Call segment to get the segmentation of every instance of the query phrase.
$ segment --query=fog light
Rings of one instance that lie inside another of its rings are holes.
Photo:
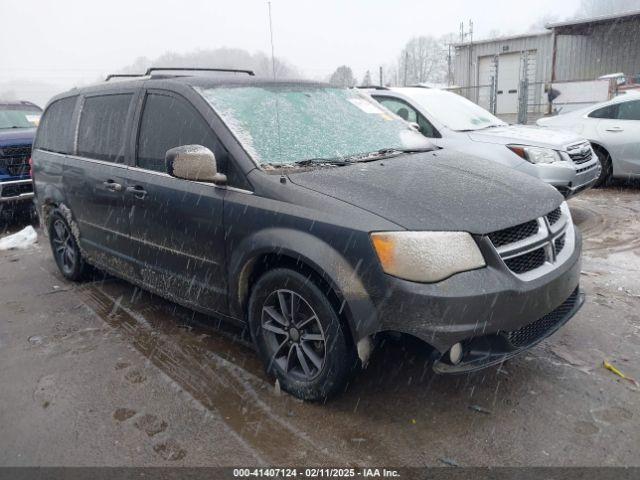
[[[456,365],[461,361],[463,355],[463,351],[462,344],[460,343],[456,343],[450,348],[449,353],[449,357],[451,364]]]

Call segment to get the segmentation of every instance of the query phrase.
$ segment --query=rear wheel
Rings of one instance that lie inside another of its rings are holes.
[[[599,176],[594,186],[597,187],[603,187],[607,186],[610,182],[612,177],[612,161],[611,157],[607,151],[603,148],[597,145],[593,145],[593,148],[597,155],[600,160],[601,166],[601,171]]]
[[[354,350],[349,344],[344,328],[326,295],[308,278],[294,271],[286,269],[277,269],[264,274],[253,287],[249,305],[249,321],[253,340],[268,373],[276,376],[284,390],[301,399],[314,401],[323,400],[345,387],[357,362]]]
[[[53,256],[59,269],[65,278],[75,281],[81,280],[86,274],[88,267],[83,258],[74,236],[67,222],[60,213],[56,212],[51,215],[49,226],[49,237],[52,250]]]

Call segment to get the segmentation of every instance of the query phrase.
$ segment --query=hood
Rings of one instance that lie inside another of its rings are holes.
[[[421,154],[405,155],[380,161],[288,174],[292,183],[341,200],[378,215],[408,230],[466,231],[477,234],[484,234],[519,224],[547,214],[562,203],[563,197],[552,187],[530,176],[490,161],[454,152],[439,151]]]
[[[586,141],[585,139],[575,133],[567,131],[551,131],[535,126],[513,125],[489,128],[473,132],[468,133],[470,139],[477,142],[492,143],[505,145],[510,144],[518,144],[551,148],[558,150],[565,150],[567,146],[573,144]]]
[[[26,128],[24,129],[0,129],[0,147],[4,146],[15,145],[28,145],[32,143],[36,132],[36,128]]]

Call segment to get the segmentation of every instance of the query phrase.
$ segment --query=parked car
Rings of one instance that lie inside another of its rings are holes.
[[[539,126],[549,127],[555,130],[571,130],[588,139],[601,161],[602,169],[597,184],[601,185],[606,184],[611,178],[640,178],[640,93],[631,90],[613,99],[585,108],[556,116],[543,118],[537,121]]]
[[[504,361],[551,335],[574,315],[584,300],[579,288],[581,239],[562,196],[555,189],[524,174],[451,150],[437,150],[418,132],[359,91],[310,82],[277,81],[220,74],[213,76],[153,76],[78,89],[56,96],[47,107],[37,135],[33,159],[36,198],[57,265],[66,279],[80,280],[89,264],[190,308],[247,325],[267,372],[276,376],[283,388],[301,399],[320,400],[342,389],[359,361],[366,362],[376,334],[389,330],[419,337],[435,349],[435,371],[446,373],[466,372]]]
[[[548,132],[534,126],[509,125],[476,104],[457,94],[443,90],[421,87],[381,88],[364,88],[371,96],[400,117],[416,125],[420,132],[438,146],[497,162],[540,179],[554,186],[567,198],[591,187],[599,177],[600,163],[584,137],[568,132]]]
[[[4,217],[11,215],[18,209],[32,208],[33,191],[29,163],[33,141],[42,110],[36,105],[27,101],[12,102],[0,101],[0,214]]]

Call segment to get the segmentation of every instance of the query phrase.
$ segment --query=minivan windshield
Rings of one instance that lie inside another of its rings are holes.
[[[495,126],[503,126],[507,124],[483,108],[467,99],[455,93],[443,91],[436,91],[427,89],[407,88],[408,89],[397,89],[412,99],[428,112],[432,116],[451,130],[458,131],[469,131],[482,129]]]
[[[434,148],[425,138],[406,123],[372,100],[355,90],[314,85],[288,84],[244,86],[225,86],[197,89],[223,119],[254,160],[261,165],[284,166],[303,162],[346,161],[357,155],[364,159],[368,154],[389,152],[399,150],[422,150]]]

